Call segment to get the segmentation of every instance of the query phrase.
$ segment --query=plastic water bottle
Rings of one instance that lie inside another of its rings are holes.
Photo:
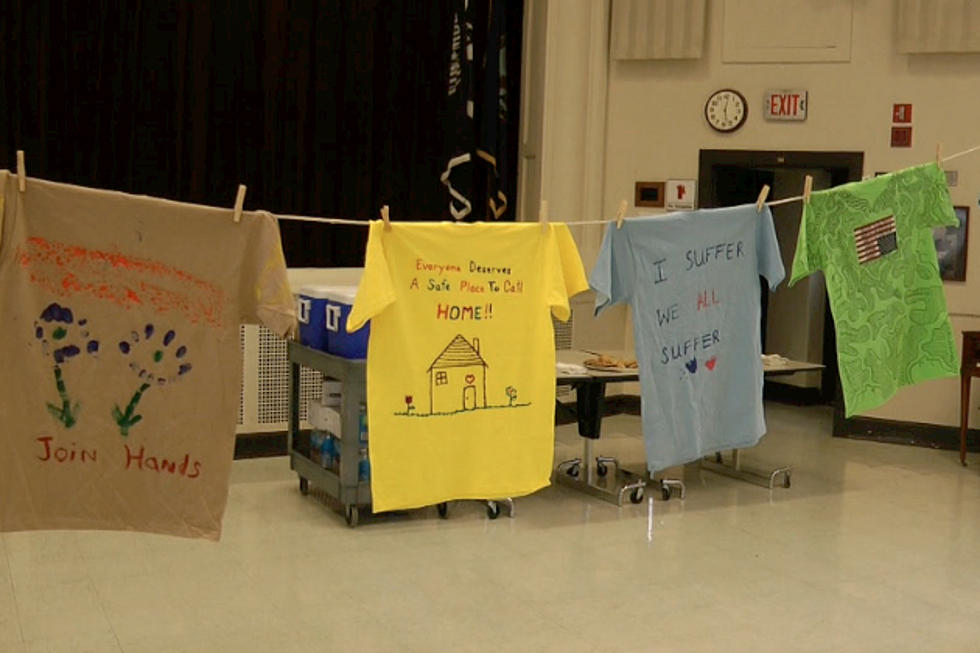
[[[358,476],[359,481],[366,482],[370,480],[370,462],[368,456],[368,450],[366,446],[359,449]]]
[[[333,436],[329,436],[332,444],[332,449],[331,468],[338,471],[342,454],[342,440]]]
[[[322,464],[321,451],[323,436],[322,432],[313,429],[310,436],[310,454],[309,456],[312,461],[318,464]]]
[[[328,433],[323,433],[321,444],[321,466],[326,469],[333,468],[334,446],[332,436]]]

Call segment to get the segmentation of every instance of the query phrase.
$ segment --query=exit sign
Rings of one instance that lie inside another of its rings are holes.
[[[807,91],[803,89],[768,90],[765,96],[764,115],[767,120],[792,121],[802,121],[806,119],[807,111]]]

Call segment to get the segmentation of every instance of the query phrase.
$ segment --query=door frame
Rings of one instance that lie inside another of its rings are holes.
[[[758,150],[724,150],[702,149],[699,156],[699,176],[698,180],[699,204],[701,208],[712,208],[718,206],[716,190],[714,184],[714,172],[717,167],[774,168],[822,168],[831,170],[834,185],[862,180],[864,157],[864,152],[837,151],[833,152],[812,151]],[[840,176],[847,178],[839,179],[835,171],[840,171]]]

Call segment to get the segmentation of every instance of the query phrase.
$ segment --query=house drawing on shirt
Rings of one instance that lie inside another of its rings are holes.
[[[487,407],[486,398],[486,370],[488,365],[479,352],[480,343],[478,337],[468,341],[461,335],[456,335],[446,348],[437,356],[428,369],[430,397],[430,414],[455,412]]]

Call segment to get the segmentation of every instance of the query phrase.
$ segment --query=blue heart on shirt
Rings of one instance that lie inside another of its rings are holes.
[[[685,366],[690,373],[696,373],[697,369],[697,361],[696,357],[689,361],[685,362]]]

